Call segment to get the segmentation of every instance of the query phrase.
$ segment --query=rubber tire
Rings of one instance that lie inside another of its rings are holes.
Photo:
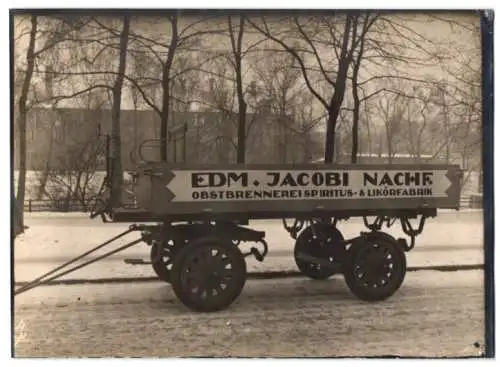
[[[389,238],[379,237],[376,241],[372,239],[371,243],[376,243],[383,244],[391,249],[391,253],[395,260],[395,267],[399,268],[395,274],[398,277],[391,287],[387,288],[382,292],[371,292],[367,289],[363,287],[360,287],[356,280],[354,269],[356,258],[363,249],[371,244],[364,241],[360,241],[356,242],[349,248],[344,266],[344,279],[351,292],[360,300],[370,302],[377,302],[386,300],[396,293],[401,286],[406,276],[407,267],[406,254],[399,244]]]
[[[217,238],[199,238],[187,244],[179,249],[174,259],[170,277],[172,287],[177,298],[188,308],[196,312],[215,312],[223,310],[227,308],[238,298],[242,291],[246,282],[247,271],[246,260],[239,248],[233,244],[230,240],[224,240]],[[231,284],[232,291],[229,294],[225,293],[225,297],[217,297],[217,302],[208,303],[200,302],[191,298],[189,290],[184,289],[182,285],[181,278],[184,268],[185,262],[191,252],[201,247],[208,245],[213,245],[214,243],[221,248],[232,257],[236,259],[236,264],[233,264],[233,269],[235,269],[236,283]]]
[[[301,232],[297,239],[295,243],[294,250],[294,256],[295,262],[297,266],[301,273],[314,280],[323,280],[327,279],[333,275],[336,274],[336,270],[327,269],[323,269],[319,271],[311,268],[306,261],[297,258],[297,253],[301,250],[301,246],[308,246],[304,242],[308,237],[312,236],[312,229],[309,225],[305,230]],[[331,245],[335,245],[336,242],[344,241],[344,238],[341,232],[335,227],[331,225],[325,224],[315,224],[318,231],[331,231],[332,237],[336,237]]]

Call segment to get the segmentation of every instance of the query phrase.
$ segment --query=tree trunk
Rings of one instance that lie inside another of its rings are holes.
[[[342,102],[334,101],[331,103],[331,107],[328,114],[327,127],[325,142],[325,151],[324,164],[330,164],[334,162],[336,144],[335,140],[336,136],[336,128],[338,117],[340,113],[340,106]]]
[[[333,161],[335,149],[335,127],[336,123],[337,115],[334,111],[330,111],[328,115],[327,128],[325,140],[325,150],[324,163],[327,164],[332,163]]]
[[[118,71],[117,77],[113,89],[112,123],[112,144],[114,153],[112,163],[112,185],[111,200],[112,204],[117,205],[121,203],[122,198],[123,176],[121,149],[121,133],[120,124],[121,104],[122,90],[126,66],[128,41],[129,37],[130,20],[129,16],[125,15],[123,21],[123,29],[120,36],[120,51]]]
[[[358,144],[359,146],[359,109],[360,105],[359,98],[356,102],[356,96],[355,98],[353,115],[352,136],[351,161],[351,163],[356,164],[357,162],[357,158],[359,149]]]
[[[346,83],[349,67],[351,63],[354,50],[353,48],[348,52],[348,44],[351,25],[353,26],[353,31],[352,42],[354,46],[354,43],[357,26],[357,21],[355,17],[353,21],[349,15],[346,21],[344,32],[342,48],[339,63],[338,73],[335,82],[334,93],[330,101],[328,111],[327,131],[326,134],[324,163],[329,164],[334,161],[335,147],[335,137],[337,120],[340,113],[340,109],[344,99]]]
[[[245,163],[246,143],[246,104],[244,100],[240,100],[240,106],[238,116],[237,144],[237,163]]]
[[[177,15],[172,15],[171,22],[172,34],[166,62],[163,66],[162,84],[163,94],[160,133],[161,160],[165,163],[167,160],[167,149],[168,127],[170,108],[170,73],[173,63],[174,57],[178,42],[178,38]]]
[[[361,102],[359,97],[358,88],[358,77],[362,59],[364,51],[364,37],[361,39],[359,52],[353,66],[352,85],[352,92],[354,105],[353,112],[352,139],[351,163],[357,163],[357,157],[359,150],[359,123]]]
[[[351,163],[355,164],[357,163],[357,159],[359,148],[358,149],[359,139],[358,135],[359,129],[360,105],[360,101],[358,93],[357,77],[358,73],[359,64],[356,64],[353,71],[352,91],[354,104],[353,109],[352,137],[351,154]]]
[[[230,24],[230,32],[235,62],[236,83],[238,104],[238,117],[237,140],[237,163],[245,163],[246,147],[246,119],[247,105],[244,98],[242,75],[242,43],[244,28],[244,17],[240,15],[239,30],[237,43],[234,42],[234,38],[231,23]]]
[[[340,109],[344,99],[346,81],[350,60],[344,59],[339,68],[339,74],[337,75],[335,92],[331,100],[328,112],[327,128],[326,135],[324,164],[330,164],[334,161],[335,149],[335,138],[337,121],[340,114]]]
[[[371,156],[373,152],[373,146],[371,132],[371,130],[368,119],[367,121],[366,119],[366,129],[367,135],[368,155]]]
[[[27,66],[20,97],[19,98],[18,115],[19,137],[19,172],[17,192],[15,204],[17,210],[14,211],[15,217],[15,225],[14,232],[15,236],[24,232],[24,207],[26,180],[27,161],[26,151],[27,143],[27,139],[26,135],[27,131],[27,100],[35,63],[35,45],[37,29],[37,16],[31,16],[31,26],[30,37],[26,56]]]
[[[20,234],[24,232],[23,216],[23,212],[24,208],[19,208],[15,193],[14,192],[14,186],[12,186],[11,195],[12,204],[13,210],[13,236],[12,240],[13,240]]]

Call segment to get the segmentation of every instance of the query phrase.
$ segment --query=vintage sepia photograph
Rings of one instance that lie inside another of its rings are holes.
[[[10,9],[11,66],[12,358],[143,357],[328,357],[484,358],[493,356],[493,112],[493,10],[446,11],[360,10],[155,9],[133,10]]]

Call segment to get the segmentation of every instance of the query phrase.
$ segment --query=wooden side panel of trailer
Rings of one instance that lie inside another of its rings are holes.
[[[276,214],[289,213],[296,214],[314,212],[377,210],[397,210],[431,208],[459,209],[461,171],[459,165],[333,165],[315,164],[293,165],[204,165],[162,164],[159,163],[141,167],[142,172],[138,187],[138,198],[141,208],[158,216],[186,215],[199,213],[228,214],[246,213],[250,216],[262,217],[262,213]]]

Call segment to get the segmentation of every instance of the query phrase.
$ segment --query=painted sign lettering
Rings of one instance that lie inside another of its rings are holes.
[[[318,170],[314,171],[302,170],[199,170],[195,171],[183,170],[172,170],[173,179],[166,185],[173,195],[172,202],[222,201],[300,200],[341,199],[357,199],[412,198],[416,197],[437,198],[447,196],[446,190],[450,187],[451,183],[447,176],[447,170],[420,171],[416,170],[395,171],[387,170]]]

